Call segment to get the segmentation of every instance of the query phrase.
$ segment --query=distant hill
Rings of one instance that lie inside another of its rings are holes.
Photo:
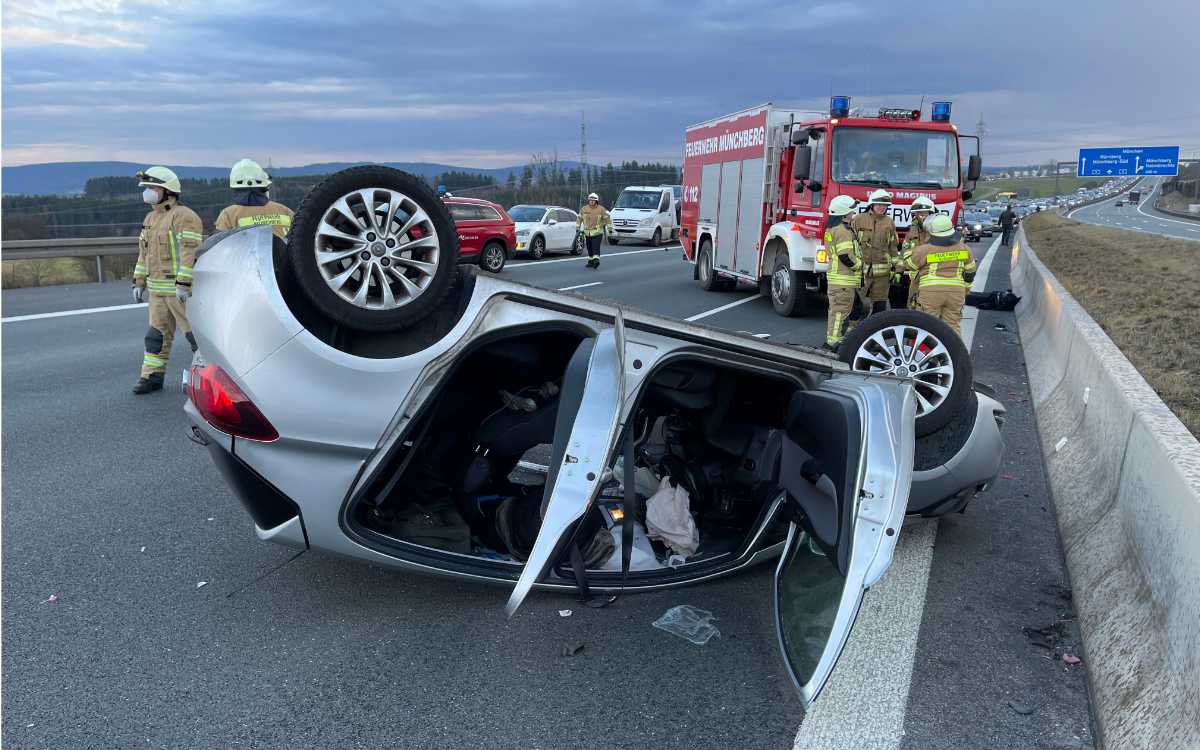
[[[92,162],[62,162],[2,167],[1,186],[4,195],[69,195],[82,193],[87,180],[95,177],[132,175],[147,164],[119,161],[96,161]],[[488,174],[503,183],[511,172],[519,177],[524,165],[487,169],[423,162],[385,162],[386,165],[424,177],[431,178],[448,171],[459,171],[474,174]],[[364,162],[334,162],[291,167],[273,167],[271,173],[278,177],[326,174]],[[167,165],[182,178],[212,179],[228,176],[229,167],[191,166]],[[560,166],[565,170],[579,167],[578,161],[561,161]]]

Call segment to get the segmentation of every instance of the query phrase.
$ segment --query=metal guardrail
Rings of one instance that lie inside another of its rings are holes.
[[[23,240],[7,240],[0,243],[0,260],[28,260],[79,257],[95,257],[98,282],[104,282],[103,257],[137,255],[139,251],[138,237],[130,237],[49,239]]]

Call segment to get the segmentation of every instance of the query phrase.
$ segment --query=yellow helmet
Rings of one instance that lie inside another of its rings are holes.
[[[949,237],[954,235],[956,231],[954,225],[949,216],[939,213],[930,219],[926,225],[930,235],[938,237]]]
[[[244,158],[238,161],[232,168],[230,174],[230,187],[234,189],[241,189],[265,187],[270,185],[271,181],[268,175],[258,163],[248,158]]]
[[[179,179],[173,171],[163,166],[151,166],[145,170],[137,172],[135,176],[139,181],[138,185],[148,187],[159,187],[176,194],[182,193]]]

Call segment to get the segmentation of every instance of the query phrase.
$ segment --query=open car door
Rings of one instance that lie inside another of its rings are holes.
[[[890,563],[906,509],[913,465],[915,402],[912,386],[900,381],[841,377],[826,382],[819,389],[795,393],[788,410],[780,480],[792,521],[775,578],[775,605],[780,646],[786,663],[806,707],[810,706],[826,683],[846,643],[866,589],[880,578]]]
[[[569,541],[569,532],[594,501],[604,480],[604,473],[621,428],[620,415],[624,400],[624,323],[619,310],[613,328],[602,331],[597,337],[583,341],[569,362],[563,379],[554,437],[554,446],[545,492],[546,502],[541,526],[530,555],[505,608],[509,618],[513,615],[533,586],[553,563]]]

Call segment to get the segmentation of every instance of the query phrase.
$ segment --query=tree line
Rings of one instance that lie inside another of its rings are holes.
[[[433,187],[444,184],[455,195],[484,198],[508,207],[523,203],[543,203],[578,208],[585,194],[582,189],[585,176],[587,192],[598,192],[604,205],[611,207],[622,188],[631,185],[679,184],[681,171],[675,165],[632,161],[589,167],[586,175],[577,167],[568,168],[555,157],[535,154],[530,163],[500,182],[491,175],[452,170],[425,180]],[[0,229],[7,240],[52,238],[134,236],[138,233],[147,210],[136,180],[126,175],[89,178],[81,195],[26,195],[4,196],[0,200]],[[227,178],[198,179],[182,178],[182,202],[200,215],[207,233],[212,231],[219,212],[232,201]],[[270,197],[296,210],[309,190],[325,177],[318,175],[274,178]]]

